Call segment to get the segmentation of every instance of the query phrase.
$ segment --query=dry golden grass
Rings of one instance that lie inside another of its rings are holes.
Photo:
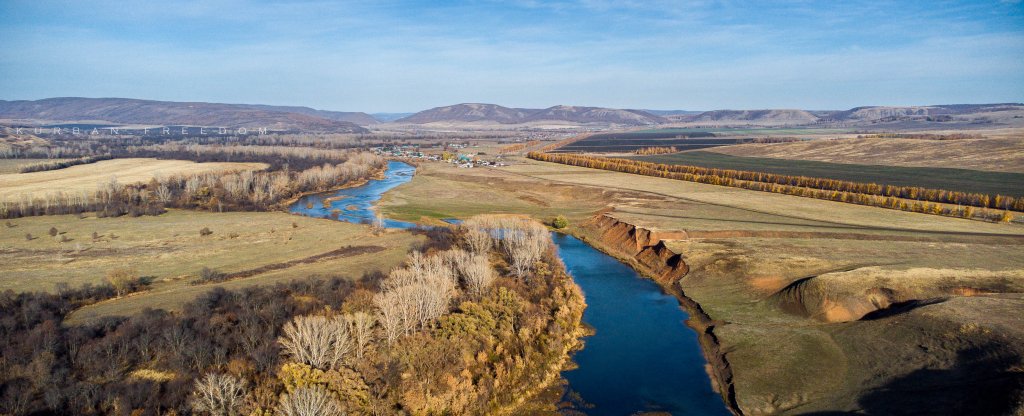
[[[658,220],[663,228],[689,230],[767,230],[816,228],[820,231],[862,232],[924,232],[946,234],[1024,235],[1024,226],[1000,224],[907,212],[873,207],[705,184],[525,160],[500,171],[561,184],[586,185],[597,192],[608,191],[636,192],[647,196],[636,204],[617,202],[617,206],[625,210],[642,212],[652,207],[649,201],[661,199],[669,202],[658,205],[664,211]]]
[[[214,286],[236,288],[259,284],[268,284],[317,275],[335,275],[357,278],[367,271],[387,270],[401,262],[410,245],[420,240],[408,233],[394,232],[372,237],[367,226],[279,213],[213,213],[172,210],[160,216],[79,219],[74,216],[48,216],[23,218],[9,221],[14,227],[0,225],[0,290],[11,289],[17,291],[53,290],[57,283],[68,283],[72,288],[87,283],[102,283],[108,270],[119,267],[131,267],[141,275],[156,279],[152,291],[101,303],[76,313],[77,317],[133,313],[147,307],[174,309]],[[260,273],[253,276],[215,284],[192,285],[204,266],[225,273],[239,272],[317,255],[349,246],[381,246],[381,251],[331,258]],[[199,230],[207,226],[214,234],[200,237]],[[48,232],[52,226],[60,232],[57,237],[49,237]],[[31,234],[36,238],[27,241],[25,234]]]
[[[1024,132],[1004,137],[963,140],[933,140],[870,138],[855,138],[767,144],[749,144],[717,147],[701,150],[738,156],[820,161],[824,162],[923,167],[950,167],[988,171],[1024,173]]]
[[[51,193],[62,192],[72,194],[83,192],[91,192],[97,189],[100,184],[109,183],[113,178],[122,184],[145,182],[155,177],[247,170],[257,170],[266,168],[266,164],[225,162],[203,163],[177,160],[161,160],[149,158],[131,158],[107,160],[91,164],[79,165],[57,170],[18,174],[17,173],[0,175],[0,201],[19,201],[23,196],[41,197]]]

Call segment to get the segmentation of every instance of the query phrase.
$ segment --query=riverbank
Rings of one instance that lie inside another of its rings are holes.
[[[303,192],[288,199],[280,202],[274,205],[270,210],[282,210],[287,212],[290,207],[300,200],[309,196],[329,193],[341,191],[346,189],[355,188],[365,185],[372,180],[380,180],[385,178],[387,168],[387,164],[383,167],[377,169],[367,177],[348,182],[339,186],[330,187],[326,189]]]
[[[560,378],[560,374],[569,361],[571,353],[581,347],[580,338],[586,333],[580,322],[586,304],[580,289],[567,274],[563,264],[551,249],[542,259],[543,267],[538,266],[534,282],[526,285],[524,280],[503,276],[497,280],[500,296],[461,300],[458,307],[449,314],[442,317],[439,326],[423,334],[432,346],[436,342],[440,348],[446,338],[456,342],[459,348],[470,348],[457,355],[474,358],[468,362],[461,363],[465,368],[437,386],[448,386],[450,391],[422,392],[399,395],[402,406],[412,410],[465,412],[471,409],[486,409],[487,414],[517,414],[539,394]],[[412,179],[416,168],[403,162],[390,161],[384,175],[361,186],[330,193],[318,193],[295,201],[290,208],[291,213],[314,217],[324,217],[355,223],[365,223],[376,218],[376,203],[383,193]],[[404,229],[417,226],[413,223],[383,219],[383,227]],[[503,324],[510,312],[516,316],[512,319],[520,329],[511,333]],[[501,256],[490,255],[498,270],[508,270]],[[468,373],[472,381],[464,380]],[[414,366],[409,370],[422,371]]]
[[[603,214],[599,214],[590,220],[570,229],[569,233],[596,249],[628,265],[641,275],[654,281],[664,292],[674,296],[689,317],[684,323],[697,333],[703,355],[708,364],[707,373],[712,382],[712,386],[721,397],[729,411],[738,414],[742,414],[736,401],[735,388],[732,382],[732,370],[714,332],[715,323],[697,302],[685,295],[678,282],[688,272],[688,268],[679,254],[671,252],[665,245],[662,239],[669,237],[680,237],[675,234],[660,234],[619,221]]]
[[[743,414],[800,414],[814,412],[922,413],[931,409],[959,409],[967,413],[979,413],[965,404],[983,400],[998,414],[1020,406],[1007,402],[1020,397],[1017,381],[1024,358],[1021,315],[1009,312],[1024,302],[1021,255],[1022,228],[780,195],[516,159],[502,169],[461,169],[425,163],[412,182],[389,193],[380,204],[384,214],[401,219],[467,217],[482,212],[519,212],[546,221],[563,214],[577,227],[599,212],[612,212],[614,217],[643,229],[680,234],[639,260],[636,244],[627,249],[633,261],[652,260],[676,252],[688,270],[677,286],[711,318],[713,336],[728,359],[736,404]],[[921,383],[932,386],[924,393],[912,389]],[[862,317],[866,306],[879,311]]]

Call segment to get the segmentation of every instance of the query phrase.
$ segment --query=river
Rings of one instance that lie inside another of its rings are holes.
[[[585,339],[585,347],[573,355],[578,367],[563,373],[570,391],[585,403],[574,410],[590,415],[627,415],[644,411],[658,411],[676,415],[730,415],[721,398],[712,390],[696,333],[684,324],[688,316],[673,296],[664,293],[656,283],[637,274],[633,269],[571,236],[553,232],[553,239],[568,270],[585,294],[587,305],[582,321],[594,329],[595,334]],[[332,211],[338,210],[337,220],[368,224],[376,216],[373,207],[386,191],[412,179],[416,167],[401,162],[390,161],[384,179],[374,179],[361,186],[328,193],[303,197],[291,207],[290,212],[315,217],[332,218]],[[412,228],[413,223],[385,219],[385,226],[391,228]],[[332,198],[328,207],[322,205],[325,198]]]

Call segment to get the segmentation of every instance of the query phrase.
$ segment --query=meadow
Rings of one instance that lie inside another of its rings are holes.
[[[126,268],[153,281],[151,290],[88,306],[72,315],[72,319],[111,315],[130,315],[147,307],[174,310],[213,287],[235,288],[280,282],[317,275],[359,278],[365,273],[388,270],[399,263],[418,238],[407,233],[390,233],[374,237],[367,226],[279,213],[217,213],[171,210],[160,216],[101,218],[89,216],[80,219],[71,215],[32,217],[10,220],[0,230],[0,290],[54,292],[61,283],[74,288],[86,284],[104,284],[111,269]],[[202,283],[198,277],[204,267],[223,274],[243,273],[252,276],[214,283]],[[315,258],[319,255],[352,246],[363,250],[350,250],[354,254]],[[200,235],[203,228],[210,230],[210,235]],[[56,236],[49,236],[51,227],[57,230]],[[285,268],[268,267],[286,263]]]

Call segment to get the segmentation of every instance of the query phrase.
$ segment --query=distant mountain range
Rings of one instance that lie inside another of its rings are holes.
[[[640,110],[630,110],[593,107],[567,106],[561,105],[543,109],[509,108],[494,104],[466,103],[426,110],[398,120],[395,122],[417,124],[463,122],[463,123],[484,122],[507,124],[541,123],[546,122],[565,122],[581,124],[598,123],[632,125],[654,125],[669,122],[665,118]]]
[[[289,107],[239,104],[226,104],[195,102],[174,102],[116,98],[69,98],[52,98],[33,101],[0,101],[0,119],[32,120],[38,123],[80,121],[136,125],[181,125],[238,128],[267,128],[273,130],[294,130],[308,132],[363,133],[369,131],[352,121],[374,124],[378,121],[364,113],[345,113],[316,110],[305,107]]]
[[[813,111],[794,109],[686,111],[682,110],[634,110],[571,106],[558,106],[542,109],[510,108],[492,104],[468,103],[429,109],[395,121],[399,123],[420,124],[526,124],[564,123],[586,125],[598,124],[632,126],[663,125],[754,126],[804,126],[826,124],[861,126],[879,124],[948,122],[982,124],[1024,117],[1024,105],[1017,103],[987,104],[966,104],[904,107],[889,107],[881,106],[859,107],[848,110]]]
[[[938,105],[895,107],[877,106],[859,107],[847,110],[811,110],[789,109],[691,111],[681,110],[640,110],[560,105],[542,109],[512,108],[493,104],[467,103],[434,108],[416,113],[383,113],[371,115],[363,112],[343,112],[319,110],[307,107],[193,102],[176,102],[115,98],[51,98],[33,101],[0,101],[0,119],[39,125],[75,122],[104,123],[127,125],[181,125],[238,128],[262,128],[309,132],[364,133],[369,131],[365,127],[387,123],[446,127],[501,126],[565,126],[620,127],[639,126],[806,126],[816,125],[904,127],[926,127],[932,123],[945,123],[940,126],[1008,124],[1024,125],[1024,103]]]

